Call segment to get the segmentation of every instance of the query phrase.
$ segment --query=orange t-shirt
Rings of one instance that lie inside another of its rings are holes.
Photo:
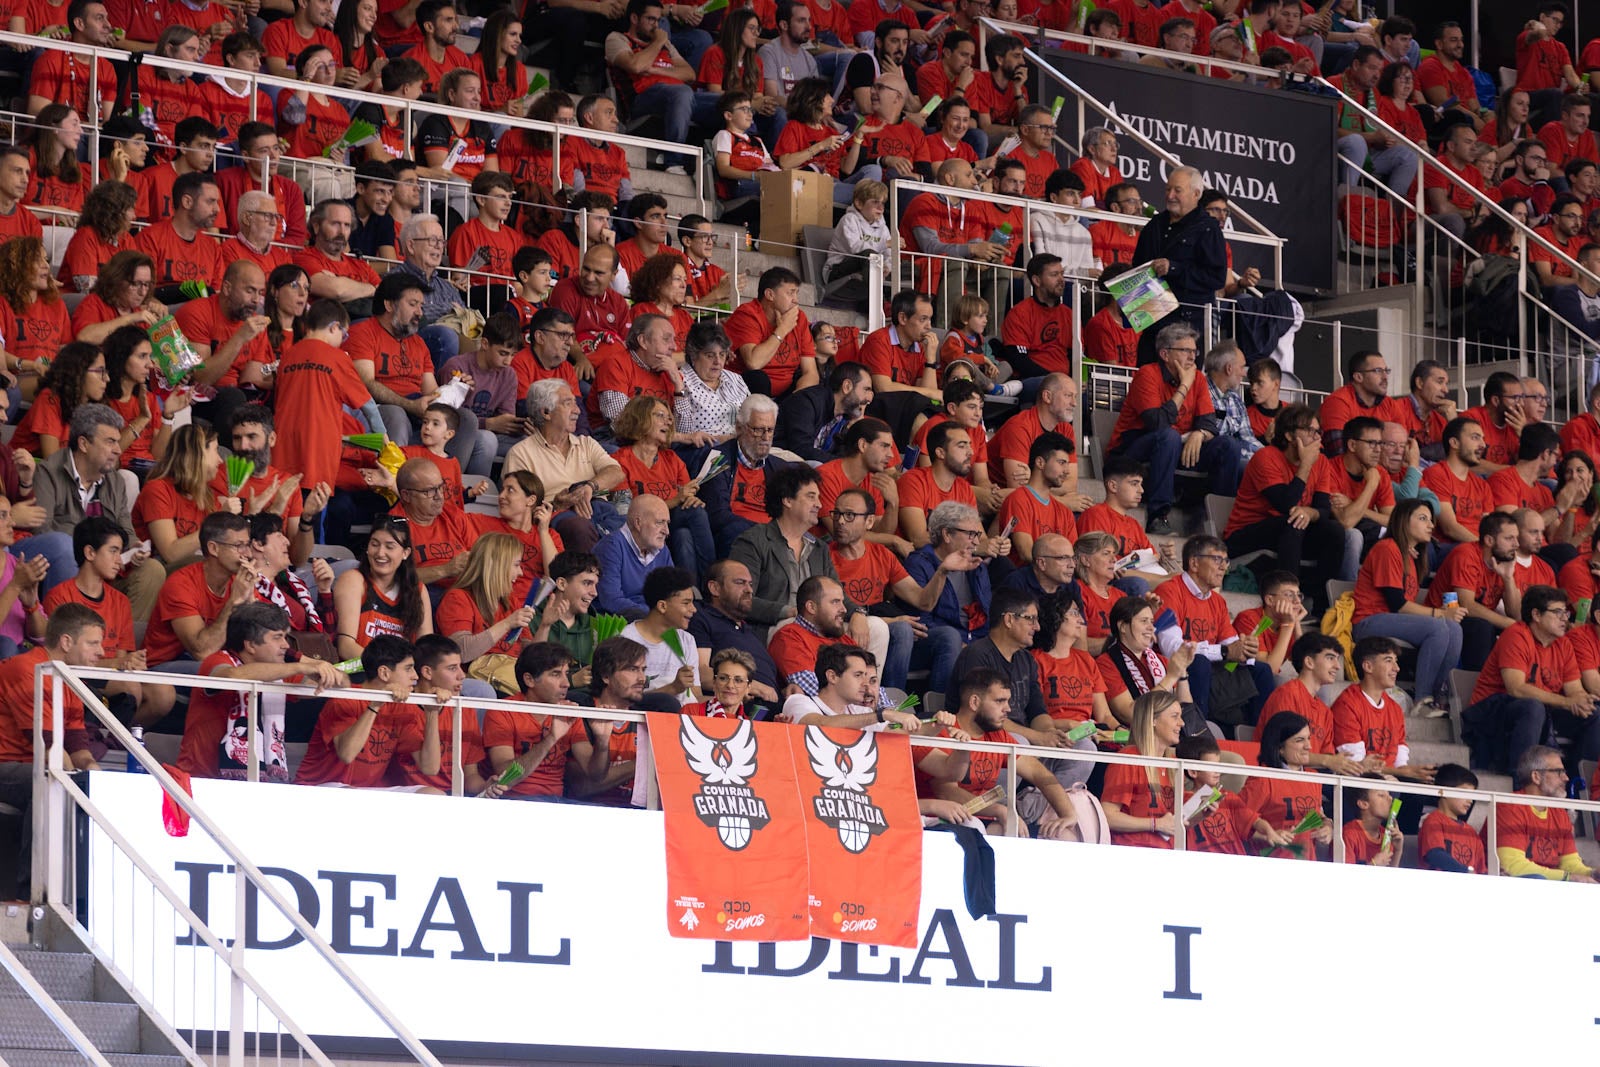
[[[1381,590],[1387,588],[1402,590],[1406,601],[1414,601],[1420,589],[1415,562],[1403,560],[1399,544],[1391,538],[1385,537],[1368,553],[1360,568],[1354,593],[1355,622],[1373,615],[1390,614],[1391,610]]]
[[[371,317],[352,325],[345,349],[351,361],[369,361],[373,363],[375,379],[405,399],[422,395],[422,376],[433,372],[433,362],[425,342],[414,334],[402,340],[396,338],[383,327],[377,317]]]
[[[679,490],[690,482],[689,474],[681,458],[670,448],[659,449],[653,463],[646,465],[632,447],[623,447],[612,455],[623,469],[627,487],[634,496],[651,495],[670,502],[674,500]]]
[[[1067,657],[1059,658],[1035,648],[1031,653],[1038,667],[1039,683],[1047,711],[1053,719],[1075,722],[1089,721],[1093,716],[1094,696],[1108,691],[1105,679],[1093,657],[1081,649],[1071,649]]]
[[[278,440],[276,459],[283,469],[301,472],[305,486],[325,482],[333,484],[337,476],[343,435],[341,412],[344,405],[358,410],[372,399],[346,353],[322,341],[308,338],[292,345],[283,354],[276,380],[276,417]]]
[[[1114,429],[1110,446],[1113,451],[1121,447],[1126,437],[1143,433],[1142,413],[1166,404],[1177,391],[1177,386],[1168,382],[1164,364],[1154,363],[1140,368],[1134,375]],[[1180,434],[1188,433],[1198,417],[1215,413],[1204,373],[1198,372],[1172,427]]]
[[[186,240],[179,235],[168,219],[148,227],[134,238],[133,247],[149,255],[155,263],[155,279],[158,284],[200,281],[214,289],[220,286],[223,271],[220,258],[218,242],[204,233],[197,234],[193,240]]]
[[[483,743],[486,750],[498,747],[510,747],[517,757],[538,746],[551,726],[554,716],[518,713],[492,708],[486,713],[483,729]],[[527,796],[559,796],[563,795],[565,770],[574,739],[587,739],[586,728],[582,719],[576,719],[538,765],[510,789],[510,795]],[[515,701],[527,699],[520,694],[506,698]]]
[[[165,518],[174,521],[176,537],[181,538],[196,533],[208,513],[180,491],[171,478],[151,478],[144,484],[130,511],[135,534],[141,540],[149,539],[149,522]]]
[[[1147,767],[1124,764],[1113,764],[1107,767],[1101,798],[1106,805],[1116,804],[1125,814],[1141,819],[1160,818],[1174,812],[1174,794],[1169,771],[1163,768],[1156,771],[1158,785],[1152,787]],[[1113,844],[1155,848],[1172,848],[1171,839],[1151,831],[1127,833],[1113,831],[1112,838]],[[1135,745],[1122,749],[1124,755],[1140,755]]]
[[[45,648],[36,647],[0,663],[0,763],[32,763],[34,758],[34,702],[35,668],[49,658]],[[87,739],[83,706],[70,690],[64,690],[63,708],[64,742],[69,752],[86,747]],[[44,736],[48,744],[51,738],[52,712],[47,702],[44,712]]]
[[[209,346],[213,358],[243,325],[228,319],[221,307],[219,295],[213,295],[203,299],[186,301],[174,314],[176,323],[189,341]],[[213,385],[217,388],[238,385],[240,370],[248,363],[269,364],[273,357],[267,334],[263,331],[249,342],[236,356],[227,370]]]
[[[1379,756],[1387,766],[1395,766],[1399,749],[1407,744],[1403,713],[1399,704],[1386,693],[1380,704],[1375,706],[1359,685],[1351,685],[1343,691],[1333,704],[1334,744],[1336,748],[1358,744],[1364,747],[1366,756]]]
[[[105,585],[100,599],[91,598],[80,589],[74,579],[58,583],[44,598],[42,603],[47,616],[66,603],[78,603],[98,613],[105,625],[103,646],[106,657],[110,657],[134,650],[134,630],[130,602],[127,596],[112,586]]]
[[[419,751],[423,742],[423,711],[414,705],[387,703],[381,705],[373,721],[365,744],[349,764],[341,760],[334,747],[334,740],[359,722],[369,706],[368,700],[329,700],[320,712],[307,749],[295,778],[296,784],[314,785],[337,784],[361,788],[374,788],[389,785],[392,763],[398,755]],[[374,692],[375,699],[384,695]]]
[[[186,649],[172,627],[173,620],[197,616],[206,626],[218,618],[227,599],[231,582],[225,583],[221,594],[213,593],[206,583],[203,561],[183,566],[169,575],[162,587],[151,615],[145,639],[145,647],[149,664],[154,666],[174,661],[186,654]]]
[[[1067,506],[1050,494],[1042,502],[1030,487],[1026,485],[1007,495],[995,519],[996,529],[1004,529],[1013,519],[1017,522],[1013,533],[1026,533],[1036,542],[1040,536],[1051,533],[1061,534],[1074,543],[1078,538],[1078,531],[1073,514]],[[1014,545],[1010,559],[1019,566],[1026,564]]]
[[[846,595],[854,604],[875,605],[885,601],[892,586],[909,576],[900,560],[886,546],[872,542],[862,542],[863,554],[857,559],[847,558],[830,545],[830,555]]]
[[[1332,709],[1296,678],[1278,686],[1268,697],[1258,717],[1258,722],[1262,728],[1276,715],[1283,712],[1290,712],[1300,715],[1310,723],[1312,752],[1329,756],[1334,753]]]
[[[73,340],[74,332],[65,302],[59,298],[49,301],[39,297],[22,312],[15,311],[8,302],[0,300],[0,339],[9,353],[21,359],[52,361],[61,347]]]
[[[1418,843],[1418,860],[1425,869],[1436,869],[1428,862],[1427,855],[1436,849],[1443,849],[1458,863],[1469,868],[1472,873],[1487,873],[1486,846],[1483,834],[1465,822],[1454,818],[1436,809],[1427,815],[1420,824]]]

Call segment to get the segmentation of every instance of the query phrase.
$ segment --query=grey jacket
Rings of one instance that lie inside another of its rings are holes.
[[[46,522],[36,533],[61,532],[70,536],[77,524],[86,518],[77,479],[68,463],[70,449],[62,448],[37,465],[34,483],[35,502],[46,512]],[[93,500],[99,502],[106,517],[113,519],[132,536],[131,508],[133,503],[126,491],[126,482],[119,470],[104,476],[95,490]]]
[[[749,569],[755,586],[752,605],[748,617],[751,622],[770,627],[794,612],[798,584],[792,582],[789,566],[792,556],[790,547],[774,522],[751,527],[740,534],[731,547],[729,558],[742,563]],[[825,576],[839,580],[826,543],[807,534],[805,553],[798,568],[802,577]]]

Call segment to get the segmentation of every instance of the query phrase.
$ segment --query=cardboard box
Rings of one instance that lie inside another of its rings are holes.
[[[760,188],[760,240],[798,246],[803,226],[810,225],[833,227],[833,178],[829,175],[801,169],[758,173]]]

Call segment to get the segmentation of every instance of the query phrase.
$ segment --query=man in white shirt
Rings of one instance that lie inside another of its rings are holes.
[[[891,726],[913,733],[921,732],[924,724],[912,713],[890,709],[872,709],[867,703],[876,661],[872,654],[861,648],[841,643],[824,644],[818,651],[815,668],[818,685],[817,695],[813,697],[800,693],[790,696],[783,705],[781,720],[800,725],[823,725],[879,732]]]
[[[649,610],[645,617],[628,625],[620,635],[641,645],[646,649],[645,667],[647,688],[650,692],[668,695],[681,705],[700,701],[700,675],[698,645],[686,627],[696,612],[693,575],[680,567],[668,566],[649,571],[644,580],[643,595]]]

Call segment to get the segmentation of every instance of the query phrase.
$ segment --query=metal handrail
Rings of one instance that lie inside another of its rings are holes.
[[[1009,22],[990,17],[981,17],[977,20],[980,26],[987,23],[1009,36],[1016,36],[1027,40],[1030,36],[1037,43],[1047,40],[1069,42],[1088,46],[1090,56],[1097,54],[1096,49],[1135,53],[1141,56],[1155,56],[1185,61],[1207,69],[1214,67],[1272,80],[1282,80],[1281,72],[1273,68],[1190,53],[1177,52],[1154,46],[1141,45],[1128,41],[1115,41],[1056,29]],[[979,52],[982,53],[984,42],[979,41]]]
[[[111,1067],[111,1065],[55,999],[38,981],[7,944],[0,940],[0,968],[10,974],[30,1000],[42,1010],[57,1029],[70,1042],[74,1049],[95,1067]],[[200,1062],[191,1057],[191,1064]]]
[[[406,1025],[372,991],[254,863],[131,734],[72,669],[49,659],[35,667],[35,708],[42,703],[46,677],[52,679],[51,738],[47,753],[42,739],[43,715],[35,715],[35,767],[40,773],[35,782],[35,810],[44,820],[51,845],[64,851],[63,826],[48,818],[39,794],[54,782],[106,830],[170,902],[175,898],[170,888],[127,844],[69,777],[64,765],[64,716],[62,685],[71,690],[100,723],[162,787],[167,797],[202,828],[234,865],[240,897],[244,892],[244,881],[254,886],[392,1033],[406,1051],[426,1067],[441,1067],[438,1061]],[[229,951],[181,901],[176,901],[187,921],[228,964],[236,979],[249,984],[252,991],[289,1027],[297,1040],[308,1041],[256,985],[243,964],[244,938],[237,938]],[[53,882],[60,882],[61,868],[58,851],[49,873]],[[62,900],[65,887],[53,883],[51,900]],[[236,1030],[242,1022],[236,1010],[229,1021]]]

